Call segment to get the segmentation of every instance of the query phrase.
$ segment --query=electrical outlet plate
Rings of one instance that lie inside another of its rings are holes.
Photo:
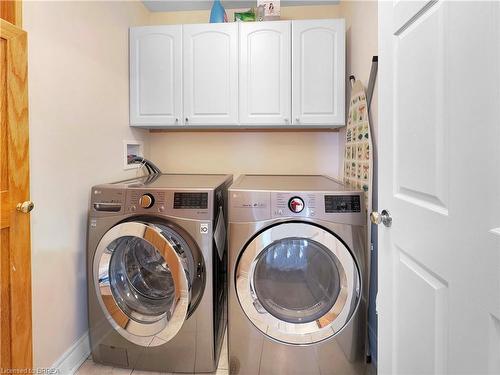
[[[142,141],[133,141],[123,140],[123,153],[124,169],[127,170],[132,169],[136,169],[140,167],[140,164],[133,164],[128,162],[129,156],[139,156],[144,157],[144,145]]]

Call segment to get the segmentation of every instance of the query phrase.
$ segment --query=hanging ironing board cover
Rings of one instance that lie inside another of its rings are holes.
[[[357,79],[352,88],[351,93],[349,115],[347,123],[344,160],[344,182],[349,185],[363,190],[365,193],[365,207],[368,212],[371,212],[372,202],[372,173],[373,169],[372,148],[372,143],[369,120],[368,109],[364,87],[360,81]]]

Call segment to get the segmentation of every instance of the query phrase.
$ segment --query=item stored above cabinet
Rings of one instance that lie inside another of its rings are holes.
[[[333,128],[345,126],[345,24],[342,19],[177,25],[136,27],[130,29],[130,126],[158,129],[274,128],[279,129],[310,128]]]

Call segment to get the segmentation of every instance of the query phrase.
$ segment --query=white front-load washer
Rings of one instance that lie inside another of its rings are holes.
[[[366,367],[366,302],[368,290],[368,255],[366,247],[366,217],[362,192],[343,185],[332,179],[322,176],[283,176],[243,175],[230,187],[229,194],[229,299],[228,337],[231,374],[363,374]]]

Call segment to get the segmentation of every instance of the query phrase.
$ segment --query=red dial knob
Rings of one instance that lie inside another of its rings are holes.
[[[299,213],[303,210],[305,205],[303,200],[299,197],[294,197],[290,199],[288,205],[290,210],[295,213]]]

